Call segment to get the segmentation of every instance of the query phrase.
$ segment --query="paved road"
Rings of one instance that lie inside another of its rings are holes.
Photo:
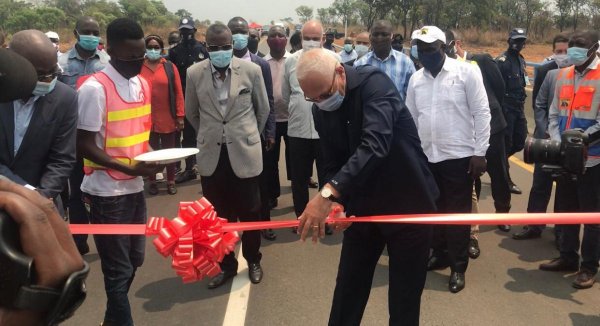
[[[279,230],[276,242],[264,241],[262,249],[265,278],[260,285],[248,285],[245,268],[236,278],[236,284],[213,290],[206,289],[207,281],[184,285],[171,269],[168,261],[156,253],[149,240],[145,264],[138,271],[130,292],[133,315],[137,325],[236,325],[271,325],[326,325],[339,258],[341,235],[328,236],[321,244],[300,243],[297,236],[286,230]],[[538,271],[538,264],[557,255],[553,247],[552,230],[545,231],[541,239],[519,242],[511,239],[510,234],[499,232],[493,227],[483,227],[480,239],[482,254],[480,258],[471,262],[466,276],[467,288],[458,294],[452,294],[447,291],[447,278],[450,271],[430,272],[422,299],[422,325],[559,325],[600,326],[600,285],[588,290],[578,291],[569,286],[574,276]],[[88,279],[89,297],[75,316],[64,325],[97,325],[103,318],[105,298],[98,256],[93,246],[86,258],[91,264],[91,273]],[[382,256],[376,270],[370,300],[364,315],[363,325],[387,325],[388,257]],[[163,188],[161,194],[147,199],[150,216],[174,216],[178,202],[200,198],[200,183],[196,181],[180,187],[177,196],[169,196]],[[293,219],[290,183],[282,176],[282,194],[278,206],[272,213],[275,220]],[[520,164],[510,163],[513,180],[527,192],[531,184],[531,173]],[[480,208],[482,212],[494,212],[488,179],[484,178]],[[513,197],[513,212],[525,212],[528,198],[526,194]]]

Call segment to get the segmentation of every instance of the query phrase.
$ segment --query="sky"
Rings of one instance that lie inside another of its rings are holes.
[[[163,0],[166,6],[172,13],[180,9],[185,9],[192,13],[194,19],[202,20],[209,19],[213,22],[217,20],[227,23],[229,19],[237,16],[241,16],[250,22],[253,21],[261,25],[265,24],[269,24],[271,20],[277,21],[283,18],[292,17],[295,23],[300,23],[294,9],[301,5],[306,5],[314,8],[314,16],[316,16],[316,10],[319,8],[329,7],[333,2],[333,0],[255,0],[249,1],[245,0]]]

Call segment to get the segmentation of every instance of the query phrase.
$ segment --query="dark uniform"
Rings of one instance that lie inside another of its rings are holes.
[[[185,95],[187,69],[193,64],[209,58],[209,55],[205,47],[199,42],[192,38],[191,40],[183,41],[169,50],[168,59],[176,65],[180,76],[183,92]],[[196,148],[197,146],[196,141],[197,133],[185,117],[184,122],[183,138],[180,143],[183,147]],[[185,28],[194,29],[193,20],[184,18],[181,22],[179,29]],[[191,171],[196,162],[196,157],[193,155],[186,159],[186,171]],[[178,142],[181,137],[177,137]]]

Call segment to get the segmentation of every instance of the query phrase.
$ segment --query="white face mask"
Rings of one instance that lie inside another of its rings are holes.
[[[557,54],[559,55],[554,55],[553,57],[559,68],[563,68],[571,65],[570,59],[569,58],[567,54]]]
[[[302,43],[302,47],[303,51],[308,51],[312,49],[321,48],[321,42],[319,41],[315,41],[309,40],[311,41],[303,40]]]
[[[360,44],[358,45],[356,45],[355,49],[359,57],[360,57],[366,54],[369,50],[369,49],[366,45]]]

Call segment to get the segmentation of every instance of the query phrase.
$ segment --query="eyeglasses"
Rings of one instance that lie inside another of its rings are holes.
[[[337,74],[335,68],[334,70],[332,83],[330,89],[327,93],[319,95],[317,98],[313,98],[307,97],[305,95],[305,100],[309,102],[317,102],[317,103],[327,99],[333,95],[334,93],[334,89],[335,85],[336,77]]]
[[[232,49],[232,44],[225,44],[225,45],[218,46],[220,45],[207,45],[207,48],[209,52],[223,51],[227,51]]]
[[[42,82],[46,82],[51,81],[55,78],[59,76],[61,73],[60,67],[56,66],[53,72],[48,74],[42,75],[38,74],[37,77],[38,81]]]

